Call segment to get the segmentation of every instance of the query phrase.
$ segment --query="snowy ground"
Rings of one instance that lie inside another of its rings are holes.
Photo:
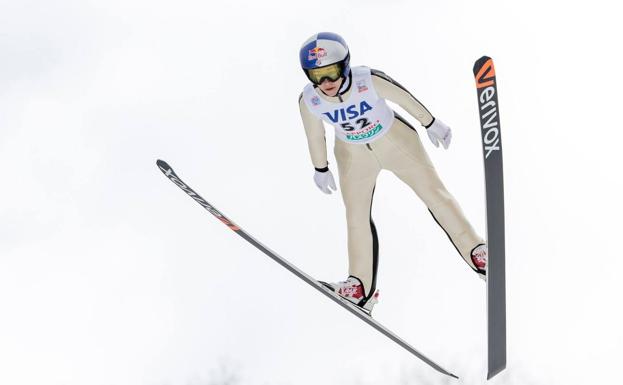
[[[453,142],[448,152],[424,143],[441,176],[479,232],[484,233],[484,187],[472,63],[484,53],[494,58],[498,72],[506,177],[508,300],[508,370],[489,383],[496,385],[617,384],[612,372],[622,358],[623,331],[620,236],[622,210],[620,92],[622,87],[619,13],[610,2],[540,1],[412,2],[406,1],[222,2],[21,0],[0,2],[0,158],[4,170],[0,193],[0,384],[151,385],[472,384],[485,384],[485,286],[466,267],[416,196],[391,173],[380,174],[372,213],[379,231],[381,250],[379,286],[383,296],[374,316],[423,352],[461,377],[459,381],[443,377],[279,267],[216,221],[162,176],[154,160],[165,158],[190,185],[249,232],[311,275],[328,280],[342,279],[346,270],[345,223],[340,194],[326,196],[316,189],[296,102],[306,79],[298,67],[298,47],[310,34],[327,29],[342,34],[351,46],[352,63],[381,69],[407,87],[436,115],[453,128]]]

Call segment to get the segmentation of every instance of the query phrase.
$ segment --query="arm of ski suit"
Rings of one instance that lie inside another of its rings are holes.
[[[422,103],[417,100],[409,91],[387,75],[381,71],[376,70],[372,70],[372,82],[379,97],[389,100],[399,105],[420,122],[426,128],[430,127],[435,119]]]
[[[427,133],[432,143],[438,147],[440,141],[447,150],[452,136],[450,128],[438,119],[435,119],[422,103],[418,100],[405,88],[386,74],[381,71],[372,69],[372,81],[377,93],[380,97],[391,101],[399,105],[415,118],[427,129]]]
[[[300,112],[308,142],[308,146],[312,162],[316,170],[321,172],[328,167],[327,150],[325,134],[325,129],[322,120],[312,114],[306,106],[301,94],[299,98],[299,106]]]

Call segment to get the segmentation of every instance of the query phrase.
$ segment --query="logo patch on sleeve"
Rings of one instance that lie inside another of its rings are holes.
[[[368,88],[366,85],[365,80],[361,80],[356,82],[356,85],[359,93],[364,92],[368,90]]]

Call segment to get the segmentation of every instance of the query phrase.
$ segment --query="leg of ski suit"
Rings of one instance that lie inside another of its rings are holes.
[[[470,256],[471,252],[476,246],[485,242],[476,233],[465,217],[457,202],[444,186],[424,149],[416,131],[400,118],[396,118],[389,132],[382,137],[368,145],[350,144],[336,140],[335,151],[340,179],[340,185],[346,209],[348,232],[349,274],[362,280],[367,296],[374,291],[376,284],[376,271],[378,264],[378,242],[375,228],[370,215],[372,200],[376,179],[381,169],[390,170],[409,186],[427,206],[435,219],[444,230],[465,261],[473,268]]]
[[[375,227],[371,215],[371,206],[377,177],[381,169],[380,163],[370,152],[369,148],[365,145],[356,145],[345,143],[341,141],[336,141],[334,149],[338,167],[340,187],[346,211],[349,263],[349,274],[358,278],[362,281],[366,296],[374,292],[376,274],[378,263],[378,240]]]

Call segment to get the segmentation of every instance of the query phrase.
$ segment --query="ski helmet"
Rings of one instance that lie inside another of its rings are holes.
[[[335,81],[342,77],[347,78],[350,73],[349,61],[350,57],[348,46],[343,38],[337,34],[329,32],[322,32],[313,35],[307,40],[303,44],[300,50],[300,62],[301,66],[308,78],[312,83],[319,84],[326,80]]]

